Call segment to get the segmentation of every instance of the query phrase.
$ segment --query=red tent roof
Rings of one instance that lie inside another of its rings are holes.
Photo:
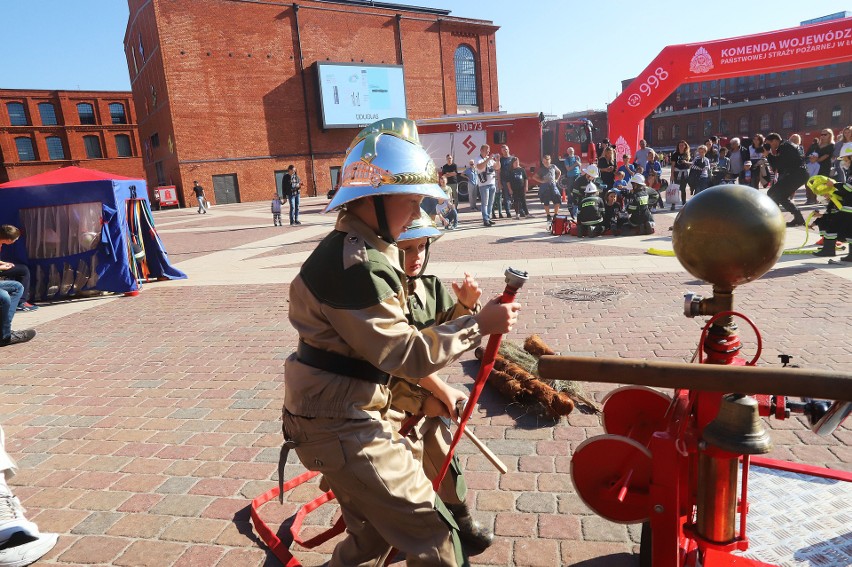
[[[83,168],[70,166],[36,175],[25,178],[0,184],[0,188],[7,188],[39,186],[93,181],[112,180],[133,180],[134,178]]]

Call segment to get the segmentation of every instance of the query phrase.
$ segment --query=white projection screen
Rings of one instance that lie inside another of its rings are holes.
[[[335,128],[359,128],[381,119],[393,117],[407,118],[407,113],[403,67],[396,65],[373,65],[349,63],[316,63],[317,69],[321,107],[322,128],[326,129]]]

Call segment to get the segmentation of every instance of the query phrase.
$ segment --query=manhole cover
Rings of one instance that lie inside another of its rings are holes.
[[[623,289],[611,286],[576,286],[574,287],[564,288],[551,291],[550,294],[560,299],[567,301],[609,301],[614,300],[626,294]]]

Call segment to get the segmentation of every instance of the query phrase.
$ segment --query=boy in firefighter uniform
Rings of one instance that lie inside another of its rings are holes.
[[[591,181],[586,187],[584,192],[585,196],[580,205],[580,209],[578,215],[578,236],[582,238],[586,236],[595,237],[600,236],[604,230],[603,218],[604,212],[604,203],[598,194],[597,188]]]
[[[467,272],[462,282],[452,284],[457,300],[454,300],[438,277],[424,274],[428,262],[431,245],[443,235],[424,211],[397,239],[398,245],[404,256],[403,266],[408,278],[409,323],[421,329],[463,316],[477,314],[481,308],[480,299],[482,292],[477,281]],[[427,415],[410,434],[415,455],[422,461],[427,477],[431,480],[437,477],[448,455],[453,436],[445,417],[428,417],[446,405],[455,407],[457,403],[466,401],[468,395],[447,385],[436,376],[439,384],[448,391],[444,404],[422,387],[395,377],[391,379],[391,407],[400,413],[400,422],[411,415]],[[493,540],[493,533],[475,521],[466,502],[467,488],[459,462],[455,456],[437,492],[440,498],[452,514],[459,527],[459,537],[468,555],[478,555],[490,546]]]
[[[642,235],[649,235],[654,233],[653,222],[653,216],[649,207],[650,203],[648,190],[644,184],[645,180],[643,175],[639,174],[635,174],[631,178],[632,191],[626,195],[625,199],[626,209],[628,213],[627,229],[633,234]]]
[[[591,164],[582,170],[582,174],[575,179],[572,189],[572,218],[576,218],[581,203],[585,195],[585,189],[591,184],[597,190],[601,189],[597,184],[597,180],[600,174],[597,165]]]
[[[484,335],[509,332],[516,320],[520,305],[490,300],[478,313],[420,330],[410,325],[405,315],[408,291],[395,239],[420,213],[420,201],[426,196],[443,200],[434,163],[420,144],[413,121],[397,118],[380,121],[364,129],[351,144],[344,162],[341,185],[326,210],[342,208],[333,231],[313,251],[289,287],[289,321],[300,335],[298,349],[285,363],[283,426],[285,442],[279,464],[279,479],[290,448],[308,470],[321,472],[338,500],[347,529],[345,538],[334,548],[330,566],[382,565],[392,546],[405,553],[408,565],[453,566],[465,562],[449,529],[455,522],[437,497],[422,468],[389,420],[390,391],[387,385],[391,375],[416,383],[433,374],[479,343]]]

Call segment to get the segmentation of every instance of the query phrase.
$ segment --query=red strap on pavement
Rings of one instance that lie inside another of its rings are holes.
[[[262,505],[278,497],[280,492],[277,486],[252,500],[250,512],[256,533],[278,559],[287,567],[302,567],[300,563],[283,543],[277,535],[260,517],[259,510]],[[307,549],[311,549],[342,533],[345,529],[343,518],[339,518],[331,528],[308,540],[302,540],[300,533],[305,516],[327,502],[335,499],[334,493],[330,490],[303,506],[297,512],[290,530],[294,542]],[[320,474],[315,471],[308,471],[283,484],[283,491],[289,491]]]

